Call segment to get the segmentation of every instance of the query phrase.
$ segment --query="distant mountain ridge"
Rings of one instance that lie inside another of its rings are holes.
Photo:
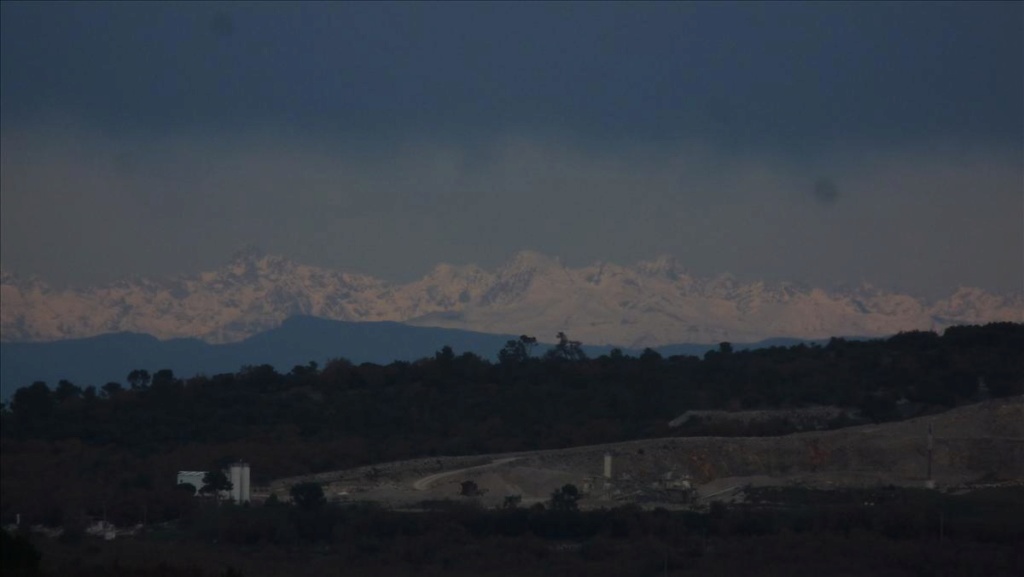
[[[151,335],[123,332],[54,342],[0,343],[0,397],[6,397],[17,388],[41,380],[53,385],[63,378],[79,384],[101,385],[111,381],[123,382],[129,371],[136,369],[158,370],[168,368],[185,378],[200,374],[210,375],[237,371],[246,366],[270,365],[282,372],[311,361],[323,364],[333,358],[345,358],[356,363],[370,362],[384,365],[396,360],[410,361],[432,355],[447,344],[459,353],[472,352],[483,357],[493,357],[510,336],[473,333],[466,331],[412,327],[392,322],[370,323],[352,323],[296,315],[277,327],[237,342],[218,344],[209,344],[194,338],[159,340]]]
[[[396,321],[416,326],[448,328],[496,334],[530,334],[549,341],[559,330],[584,343],[638,348],[676,343],[753,342],[775,337],[818,339],[836,335],[880,336],[913,329],[940,329],[951,325],[1024,320],[1023,295],[996,295],[977,288],[961,288],[949,297],[932,303],[868,286],[834,292],[790,283],[739,282],[727,274],[705,279],[691,276],[669,256],[625,266],[605,262],[572,269],[554,258],[527,250],[491,272],[474,265],[439,264],[423,278],[406,284],[389,283],[373,277],[299,264],[282,257],[249,250],[236,254],[224,268],[195,275],[124,280],[97,287],[57,290],[39,280],[3,273],[0,282],[0,341],[35,342],[87,337],[116,332],[138,332],[164,339],[197,338],[212,344],[236,342],[280,325],[295,314],[354,322]]]
[[[0,343],[0,399],[6,399],[18,388],[40,380],[55,386],[62,378],[80,385],[101,386],[110,381],[123,383],[129,372],[136,369],[156,370],[169,369],[182,378],[203,374],[234,373],[247,366],[270,365],[283,374],[298,365],[304,366],[311,361],[323,365],[333,359],[344,358],[356,364],[369,363],[384,365],[397,361],[411,362],[432,356],[447,345],[458,355],[470,353],[495,362],[498,352],[514,335],[487,334],[451,329],[411,326],[394,322],[356,322],[336,321],[307,316],[295,316],[287,319],[279,326],[237,342],[211,345],[195,338],[160,340],[150,335],[125,332],[50,342]],[[677,344],[657,349],[664,355],[699,355],[716,348],[718,344]],[[789,346],[797,342],[783,338],[755,343],[736,343],[735,350],[753,349],[770,346]],[[611,347],[583,345],[584,352],[595,357],[609,352]],[[551,345],[540,343],[535,355],[541,356]],[[626,349],[625,354],[638,355],[643,351]]]

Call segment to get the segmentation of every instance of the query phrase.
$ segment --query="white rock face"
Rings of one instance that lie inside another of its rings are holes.
[[[953,324],[976,324],[997,321],[1024,322],[1024,298],[1020,295],[995,295],[976,288],[961,288],[948,298],[932,303],[866,286],[836,293],[792,284],[740,283],[728,275],[705,279],[689,276],[672,258],[664,257],[627,267],[603,262],[576,269],[566,267],[557,259],[531,252],[522,252],[493,272],[474,266],[439,265],[423,278],[404,285],[387,283],[372,277],[297,264],[281,257],[249,251],[238,254],[222,269],[190,276],[157,279],[141,278],[85,289],[54,290],[38,279],[22,279],[4,272],[0,284],[0,339],[6,342],[42,341],[84,337],[119,331],[145,332],[159,338],[196,337],[215,343],[236,341],[274,327],[290,316],[301,314],[346,321],[399,321],[421,326],[447,327],[494,333],[528,334],[550,342],[559,330],[584,343],[639,347],[679,343],[751,342],[773,337],[824,338],[831,336],[880,336],[908,330],[939,330]]]

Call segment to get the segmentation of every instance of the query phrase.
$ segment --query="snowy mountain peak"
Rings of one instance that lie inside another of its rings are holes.
[[[282,256],[269,254],[256,247],[248,247],[235,253],[229,262],[221,271],[225,276],[238,277],[250,280],[260,277],[289,274],[293,272],[299,265]]]
[[[29,291],[48,292],[52,289],[47,283],[34,275],[28,276],[22,276],[14,272],[5,270],[0,270],[0,287],[2,287],[8,292],[15,290],[22,291]]]
[[[675,280],[686,274],[678,264],[675,258],[669,255],[661,255],[652,260],[639,262],[636,266],[638,272],[648,276],[660,277],[664,277]]]
[[[743,282],[727,274],[708,279],[689,277],[672,257],[660,257],[631,266],[602,263],[569,269],[559,259],[531,251],[520,252],[492,272],[473,265],[438,264],[424,278],[405,284],[391,284],[370,276],[303,265],[250,247],[235,254],[223,268],[190,276],[128,279],[89,289],[54,289],[37,280],[21,278],[8,271],[3,271],[0,304],[0,338],[5,341],[36,341],[88,336],[117,331],[133,331],[161,337],[197,337],[212,342],[231,342],[266,330],[297,314],[352,321],[389,321],[508,334],[527,334],[550,339],[560,330],[585,343],[640,347],[679,342],[748,342],[773,337],[825,338],[836,335],[876,336],[917,329],[940,329],[951,324],[1003,321],[1024,322],[1024,299],[1020,295],[1000,296],[975,288],[961,288],[947,298],[931,303],[866,285],[834,292],[788,283]]]
[[[545,271],[558,270],[564,268],[558,257],[553,257],[537,252],[528,250],[524,250],[515,254],[503,265],[499,269],[499,274],[518,274],[524,272]]]
[[[936,318],[941,320],[954,319],[964,319],[969,322],[979,322],[988,316],[988,312],[993,308],[1006,306],[1008,298],[998,295],[994,295],[976,287],[960,287],[949,297],[938,301],[933,307],[933,313]],[[1005,319],[1014,322],[1024,322],[1024,306],[1016,306],[1015,314],[1011,314]]]
[[[428,274],[425,278],[437,281],[447,280],[470,279],[475,279],[480,278],[489,274],[481,268],[475,265],[455,265],[447,263],[441,263],[436,265]]]

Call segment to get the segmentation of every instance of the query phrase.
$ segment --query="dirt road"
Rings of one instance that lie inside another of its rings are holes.
[[[435,482],[441,479],[463,473],[472,470],[477,470],[502,465],[516,460],[520,457],[509,457],[495,460],[488,464],[481,465],[433,474],[418,480],[413,483],[413,487],[419,491],[425,491]]]

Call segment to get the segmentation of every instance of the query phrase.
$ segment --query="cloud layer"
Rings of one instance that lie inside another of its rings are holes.
[[[565,139],[518,134],[465,143],[425,139],[359,149],[350,144],[271,130],[241,134],[184,134],[159,138],[111,136],[82,125],[53,125],[3,133],[0,161],[3,268],[72,284],[105,281],[126,275],[192,271],[218,265],[240,246],[251,244],[313,264],[355,269],[395,280],[408,280],[440,261],[494,266],[516,250],[528,248],[559,256],[572,265],[601,260],[628,262],[668,253],[699,275],[731,272],[741,277],[793,280],[819,285],[866,282],[923,295],[938,295],[960,284],[1000,291],[1020,291],[1024,246],[1021,160],[1014,150],[929,147],[840,151],[810,159],[792,159],[766,153],[738,155],[698,141],[664,146],[591,147]]]
[[[310,263],[362,270],[398,281],[415,277],[438,260],[494,265],[523,247],[558,255],[572,265],[600,259],[627,262],[667,252],[701,275],[729,271],[741,277],[796,280],[823,285],[863,281],[927,296],[965,283],[999,291],[1021,290],[1024,135],[1024,6],[1020,3],[432,3],[49,3],[0,1],[0,214],[3,268],[72,283],[104,281],[130,274],[192,271],[217,265],[239,246],[253,244]]]

